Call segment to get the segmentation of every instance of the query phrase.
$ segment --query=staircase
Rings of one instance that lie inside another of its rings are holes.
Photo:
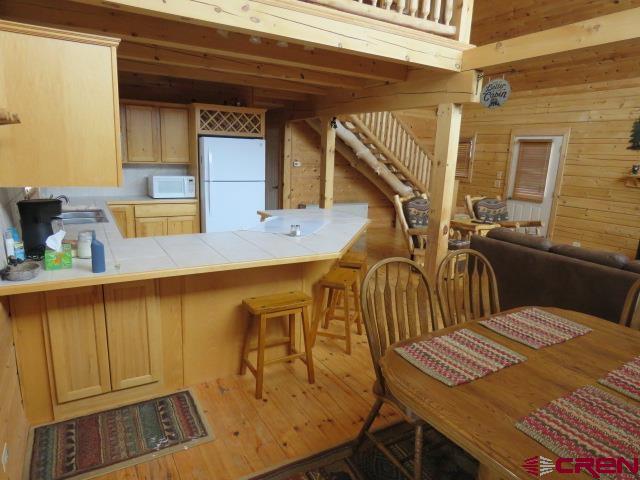
[[[344,122],[345,127],[355,134],[366,147],[403,183],[411,187],[414,192],[418,194],[427,193],[431,168],[431,162],[426,151],[418,143],[410,132],[392,112],[377,112],[358,115],[352,115],[346,118]]]

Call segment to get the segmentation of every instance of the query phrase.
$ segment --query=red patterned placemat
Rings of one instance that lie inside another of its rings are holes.
[[[599,380],[600,383],[634,399],[640,401],[640,356],[611,372],[604,378]]]
[[[623,458],[632,461],[640,455],[640,408],[612,394],[594,386],[586,386],[575,391],[548,404],[522,419],[516,424],[517,428],[531,437],[560,457],[577,458]],[[618,473],[612,476],[601,475],[601,478],[630,479],[638,479],[634,474]]]
[[[423,372],[450,386],[460,385],[485,376],[501,369],[524,361],[527,358],[482,336],[466,328],[449,334],[395,348],[396,352]]]
[[[546,311],[536,308],[528,308],[521,311],[498,315],[480,322],[484,326],[502,335],[536,349],[542,348],[569,340],[576,337],[591,332],[590,328]]]

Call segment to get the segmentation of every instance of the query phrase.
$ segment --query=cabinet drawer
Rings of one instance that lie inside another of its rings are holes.
[[[135,218],[154,217],[163,217],[180,216],[197,215],[197,205],[194,203],[178,203],[174,204],[151,204],[135,205]]]

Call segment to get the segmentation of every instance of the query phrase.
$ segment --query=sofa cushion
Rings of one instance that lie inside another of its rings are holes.
[[[623,268],[626,270],[636,273],[640,274],[640,260],[633,260],[635,261],[631,261]]]
[[[521,233],[507,228],[497,228],[489,231],[487,236],[494,239],[512,243],[539,250],[545,251],[549,251],[553,244],[548,238]]]
[[[619,253],[587,249],[570,245],[555,245],[549,250],[553,253],[586,261],[615,268],[623,269],[629,263],[629,259],[624,255]]]

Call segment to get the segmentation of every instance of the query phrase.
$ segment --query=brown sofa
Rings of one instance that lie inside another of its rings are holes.
[[[630,287],[640,276],[640,261],[631,261],[624,255],[608,252],[594,251],[568,245],[554,244],[547,239],[518,233],[508,229],[500,228],[489,231],[487,237],[472,236],[471,247],[487,256],[495,271],[499,289],[501,306],[503,310],[525,305],[552,306],[579,311],[615,322],[619,321],[625,299]]]

